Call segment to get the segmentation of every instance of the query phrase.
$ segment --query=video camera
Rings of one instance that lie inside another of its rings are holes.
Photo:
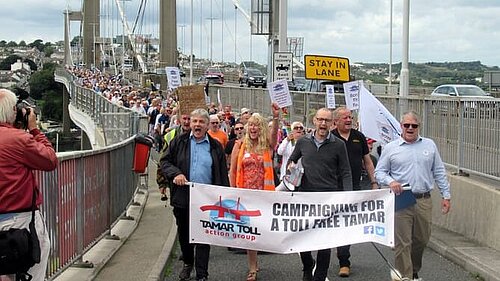
[[[16,118],[14,124],[15,127],[21,129],[27,129],[28,127],[28,117],[31,112],[31,108],[34,106],[25,100],[29,97],[29,93],[26,90],[16,87],[13,91],[16,95],[18,99],[16,106]]]

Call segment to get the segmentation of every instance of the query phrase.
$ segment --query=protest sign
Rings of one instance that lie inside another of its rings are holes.
[[[269,93],[271,101],[277,103],[280,108],[282,108],[287,107],[292,105],[292,99],[289,91],[288,84],[286,80],[279,80],[272,82],[268,82],[267,86]]]
[[[190,86],[182,86],[177,88],[176,91],[178,101],[179,115],[189,115],[194,109],[201,108],[206,109],[205,94],[203,85],[192,85]]]

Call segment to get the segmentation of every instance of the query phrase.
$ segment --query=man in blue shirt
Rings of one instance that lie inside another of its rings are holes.
[[[412,278],[419,281],[418,273],[421,269],[423,252],[429,240],[431,232],[432,204],[430,192],[436,182],[442,197],[441,205],[443,214],[449,213],[450,205],[450,188],[445,168],[435,144],[431,139],[421,137],[419,134],[420,118],[417,113],[411,111],[403,114],[401,121],[402,134],[400,138],[386,145],[383,150],[375,171],[376,180],[382,185],[389,186],[397,196],[403,192],[402,186],[408,184],[416,199],[416,204],[396,211],[395,218],[395,267],[401,273],[401,277]]]
[[[196,280],[207,280],[210,246],[206,244],[189,244],[189,187],[185,184],[192,182],[225,186],[229,186],[229,181],[225,156],[223,149],[220,143],[207,134],[209,119],[208,112],[204,109],[197,109],[191,112],[190,121],[191,132],[176,136],[171,142],[160,160],[160,165],[164,175],[171,183],[170,187],[171,203],[177,226],[180,245],[184,263],[184,267],[179,276],[179,280],[189,280],[193,266],[196,271]]]

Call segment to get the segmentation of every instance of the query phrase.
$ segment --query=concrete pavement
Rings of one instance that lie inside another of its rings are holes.
[[[126,214],[135,220],[120,220],[112,230],[111,234],[117,235],[120,240],[103,239],[84,255],[83,260],[94,263],[94,268],[84,268],[70,267],[54,280],[61,281],[118,280],[122,281],[151,280],[164,280],[167,262],[173,247],[176,235],[176,227],[170,206],[165,206],[165,201],[160,201],[160,197],[155,180],[156,164],[149,162],[149,176],[147,189],[143,187],[135,198],[138,206],[131,206]],[[478,244],[456,233],[434,226],[432,232],[432,236],[428,246],[439,254],[469,271],[477,280],[492,281],[500,281],[500,252]]]

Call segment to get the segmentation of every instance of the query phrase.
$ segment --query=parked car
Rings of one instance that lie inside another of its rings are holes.
[[[306,90],[307,80],[306,81],[305,77],[295,77],[292,81],[288,81],[288,86],[290,91],[304,91]]]
[[[485,116],[496,116],[499,109],[495,107],[487,101],[494,98],[477,86],[473,85],[455,84],[447,84],[436,87],[431,94],[432,97],[459,98],[461,100],[456,105],[450,106],[451,102],[447,101],[432,101],[432,112],[435,113],[439,112],[445,114],[456,112],[457,116],[460,109],[460,103],[462,104],[464,116],[467,117],[474,117],[479,111],[480,117]]]
[[[206,76],[217,76],[221,78],[222,83],[224,83],[224,73],[219,69],[221,68],[215,67],[208,67],[204,74]]]
[[[240,86],[246,85],[248,87],[254,86],[256,87],[260,86],[264,88],[267,86],[267,83],[265,75],[263,75],[261,71],[257,69],[251,68],[246,68],[243,73],[239,79],[239,82]]]

